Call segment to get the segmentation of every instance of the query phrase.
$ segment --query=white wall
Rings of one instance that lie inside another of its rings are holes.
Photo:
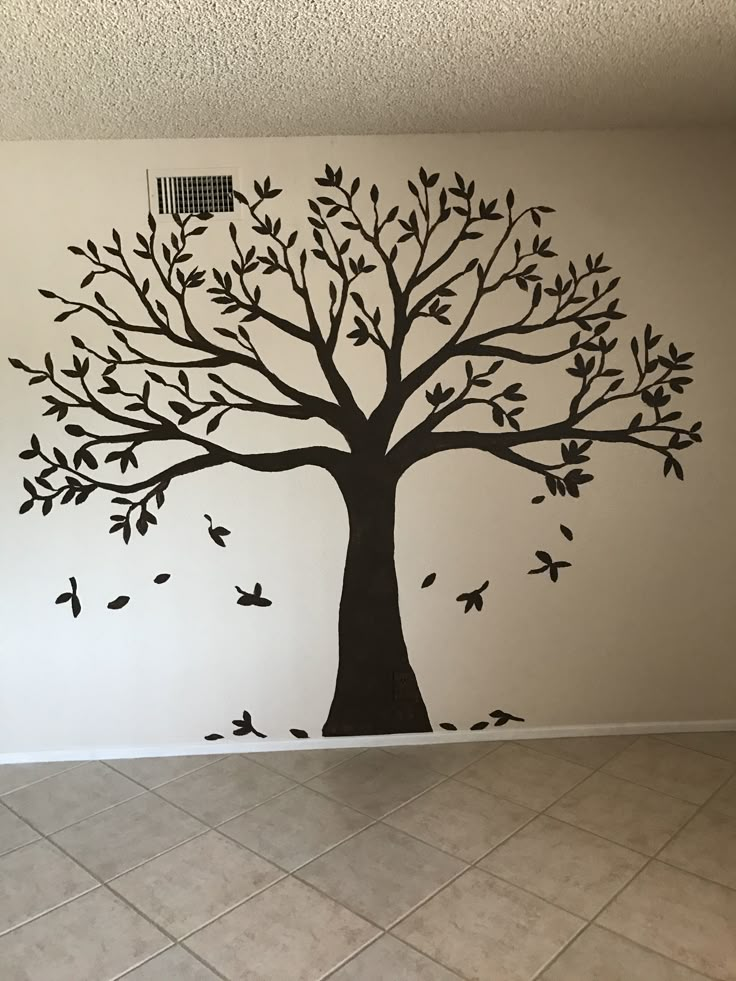
[[[487,199],[514,187],[519,202],[551,204],[558,210],[544,222],[561,257],[549,261],[551,270],[603,250],[621,281],[621,356],[625,362],[629,337],[648,321],[683,350],[696,350],[695,382],[682,400],[686,418],[704,420],[704,444],[685,453],[686,480],[662,479],[660,458],[625,446],[601,446],[592,457],[593,482],[578,501],[551,499],[534,508],[528,501],[541,488],[537,477],[476,452],[446,453],[418,465],[401,481],[397,513],[397,554],[403,623],[409,649],[434,726],[446,719],[465,729],[499,706],[522,716],[534,727],[735,718],[733,453],[736,341],[733,294],[736,145],[733,133],[700,131],[262,140],[12,143],[0,148],[3,324],[0,520],[0,755],[190,746],[211,731],[230,733],[229,721],[247,708],[270,738],[285,739],[293,726],[318,736],[329,706],[337,659],[337,617],[347,525],[340,494],[325,473],[313,469],[265,475],[228,467],[175,482],[157,529],[127,546],[108,533],[110,506],[102,492],[83,506],[18,516],[23,477],[33,465],[18,459],[32,432],[67,447],[74,442],[41,417],[43,385],[31,389],[5,356],[39,364],[45,352],[70,353],[70,332],[100,339],[99,329],[81,317],[53,325],[57,307],[37,294],[39,286],[75,295],[85,268],[65,247],[90,238],[106,243],[113,224],[128,242],[147,219],[145,168],[239,167],[245,185],[268,174],[285,192],[274,204],[287,224],[306,230],[306,199],[327,161],[403,203],[417,167],[474,177]],[[314,440],[333,437],[318,423],[257,422],[232,431],[244,450],[302,444],[301,424]],[[370,346],[339,348],[340,364],[353,379],[361,405],[375,404],[381,380],[380,354]],[[548,421],[564,390],[556,374],[528,375],[530,421]],[[574,563],[558,583],[527,574],[540,547]],[[291,342],[275,349],[293,378],[314,386],[320,381]],[[268,611],[238,608],[233,585],[250,586],[258,579],[275,604]],[[207,268],[224,254],[225,226],[221,224],[200,241],[199,262]],[[484,612],[465,615],[455,596],[489,578]],[[78,620],[53,600],[76,575],[85,610]],[[215,547],[206,534],[205,511],[232,530],[226,550]],[[497,295],[484,314],[491,327],[517,300]],[[133,597],[125,609],[112,613],[105,604],[120,593]],[[568,545],[558,532],[560,521],[574,529],[575,541]],[[418,589],[428,571],[438,572],[434,587]],[[150,581],[159,571],[173,574],[164,587]]]

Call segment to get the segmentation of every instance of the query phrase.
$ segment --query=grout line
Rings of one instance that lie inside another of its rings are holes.
[[[702,971],[698,971],[660,952],[647,947],[640,942],[617,933],[609,928],[597,923],[590,923],[588,927],[594,927],[618,939],[623,939],[632,945],[649,954],[653,953],[675,966],[680,967],[684,967],[688,970],[700,975],[708,981],[720,981],[717,978]]]
[[[115,880],[104,881],[96,874],[89,869],[81,862],[62,847],[51,839],[50,834],[56,834],[83,821],[128,802],[141,796],[144,791],[152,794],[171,806],[176,807],[205,826],[205,830],[196,835],[181,842],[152,857],[134,868],[139,868],[160,855],[172,850],[181,845],[205,834],[210,830],[217,831],[219,827],[226,823],[234,818],[229,818],[217,825],[209,825],[198,817],[192,814],[184,808],[170,801],[155,792],[157,789],[182,778],[206,768],[206,767],[229,757],[220,757],[219,759],[210,761],[202,767],[198,767],[194,770],[175,778],[171,781],[167,781],[156,788],[147,788],[142,784],[125,774],[121,774],[142,788],[142,793],[126,799],[100,811],[93,815],[89,815],[81,820],[56,831],[52,832],[48,835],[42,832],[23,816],[17,813],[8,805],[6,800],[3,801],[11,812],[15,814],[29,826],[40,838],[48,841],[62,852],[71,860],[90,875],[99,885],[107,889],[115,896],[138,915],[142,917],[167,938],[171,940],[174,946],[178,944],[189,953],[209,968],[220,977],[224,977],[221,973],[214,968],[188,948],[183,946],[183,940],[187,939],[197,932],[217,921],[221,917],[229,913],[243,905],[256,896],[264,892],[268,889],[291,876],[298,879],[296,880],[302,882],[304,881],[295,876],[291,872],[287,872],[271,883],[257,891],[224,912],[219,914],[206,924],[199,926],[180,940],[174,937],[164,928],[158,924],[118,893],[112,888],[110,888],[110,882]],[[534,817],[531,818],[523,825],[494,846],[488,852],[472,863],[468,864],[450,879],[424,899],[409,911],[403,914],[393,922],[386,929],[374,923],[367,917],[352,910],[351,911],[373,926],[381,931],[379,936],[370,941],[347,959],[335,968],[330,970],[327,975],[323,975],[324,978],[328,977],[345,964],[356,957],[370,946],[379,940],[382,936],[387,935],[389,931],[413,913],[431,900],[461,876],[471,869],[475,868],[482,861],[496,849],[511,838],[539,816],[543,814],[559,800],[594,773],[599,771],[604,766],[633,745],[644,736],[639,736],[634,742],[623,748],[620,752],[613,755],[610,759],[606,760],[598,766],[593,768],[589,767],[590,773],[571,788],[564,793],[546,808],[542,812],[535,811]],[[730,774],[725,779],[701,805],[691,804],[697,808],[681,828],[668,838],[668,839],[654,855],[650,856],[645,856],[647,860],[640,870],[612,896],[610,900],[601,908],[594,918],[590,920],[585,919],[584,925],[581,928],[555,955],[550,961],[545,964],[535,976],[535,978],[540,977],[542,971],[547,970],[562,954],[590,925],[594,924],[602,929],[609,929],[609,932],[622,936],[628,941],[630,939],[623,934],[619,934],[614,930],[601,926],[597,922],[598,917],[610,906],[621,893],[625,889],[635,881],[653,861],[657,860],[659,855],[665,847],[691,823],[698,815],[712,800],[729,779],[732,779]],[[461,773],[470,766],[472,766],[500,747],[492,745],[488,751],[469,764],[456,773],[451,775],[443,774],[438,774],[437,771],[432,771],[440,778],[435,783],[421,791],[413,797],[403,802],[383,815],[379,818],[369,815],[350,805],[346,805],[341,801],[336,801],[328,795],[320,792],[311,787],[306,787],[314,792],[319,794],[327,799],[345,806],[351,807],[351,809],[370,819],[371,823],[364,828],[358,831],[332,846],[326,851],[298,867],[294,872],[298,871],[311,862],[322,856],[327,854],[351,838],[376,825],[383,822],[384,818],[389,816],[402,807],[411,802],[416,800],[450,780],[457,779],[459,773]],[[232,817],[240,816],[272,800],[289,792],[299,786],[307,786],[309,780],[313,780],[336,767],[349,762],[363,753],[368,751],[368,748],[360,751],[348,759],[335,764],[318,774],[312,775],[306,780],[294,780],[294,786],[282,791],[275,795],[248,808],[244,811]],[[38,915],[11,929],[8,933],[36,919],[38,919],[68,903],[73,902],[81,896],[75,896],[74,898],[66,901],[41,914]],[[671,865],[668,863],[665,862],[661,863],[684,873],[694,875],[698,878],[707,883],[724,886],[722,883],[714,883],[714,881],[706,878]],[[262,860],[268,861],[273,865],[278,868],[275,864],[261,855],[234,839],[229,839],[234,841],[241,847],[255,855]],[[34,781],[33,783],[39,783],[54,776],[58,776],[70,769],[74,769],[83,763],[80,761],[67,769],[43,778],[39,781]],[[340,906],[349,909],[344,903],[338,901],[324,893],[318,888],[309,883],[304,883],[327,897],[330,901],[335,902]],[[424,956],[431,960],[435,960],[425,953],[425,952],[413,947],[413,945],[402,939],[401,941],[416,950]],[[657,951],[652,951],[674,964],[681,964],[682,962],[675,961]],[[449,855],[457,860],[464,861],[457,856],[444,851],[444,849],[436,848],[436,850]],[[429,847],[436,847],[410,834],[409,836]],[[554,903],[549,903],[557,908],[562,910],[570,915],[576,915]],[[80,895],[83,896],[95,891],[99,886],[95,886],[86,892]],[[161,955],[165,951],[159,951],[155,956],[142,963],[147,963],[156,957]],[[272,772],[278,773],[288,779],[294,779],[288,777],[276,770],[272,770],[268,767],[264,767]],[[107,766],[119,773],[114,767],[107,763],[100,761],[102,765]],[[701,753],[701,755],[710,756],[714,759],[718,759],[722,762],[725,762],[719,757],[712,757],[711,754]],[[407,759],[399,754],[387,754],[400,758]],[[142,965],[137,965],[127,971],[129,973]],[[535,810],[519,803],[511,801],[510,803],[517,803],[518,806],[525,806],[530,810]],[[488,791],[480,791],[495,797],[499,795],[492,794]],[[534,896],[529,890],[522,889],[520,890]],[[641,784],[637,784],[633,781],[623,781],[629,783],[633,783],[637,786],[642,786]],[[599,835],[595,835],[607,841],[611,840]],[[637,944],[647,950],[652,950],[643,945]],[[541,899],[546,902],[551,902],[541,897],[534,898]],[[436,961],[442,968],[447,966]],[[617,842],[611,842],[617,844],[621,847],[626,847]],[[172,945],[171,943],[165,950],[170,950]],[[374,749],[383,750],[379,747],[369,747]],[[24,845],[30,845],[36,842],[28,842]],[[516,889],[522,888],[511,883]],[[681,802],[681,798],[672,798]],[[554,754],[544,754],[552,757]],[[421,767],[423,766],[420,762],[417,766]],[[432,769],[429,767],[422,767],[425,769]],[[489,875],[493,875],[490,873],[483,873]],[[692,752],[699,752],[696,749]],[[409,834],[406,831],[401,833]],[[11,849],[12,852],[18,849]],[[125,975],[118,975],[119,978]],[[402,829],[392,829],[400,831]],[[630,941],[629,942],[636,943],[636,941]],[[642,853],[635,852],[637,855]],[[15,788],[17,790],[24,788]],[[684,802],[688,804],[693,802]],[[26,847],[22,845],[17,847]],[[560,756],[556,758],[562,759]],[[406,762],[414,762],[408,760]],[[629,850],[635,851],[633,848]],[[123,872],[118,875],[123,875]],[[688,965],[681,965],[687,967]],[[25,786],[31,786],[31,784]],[[119,876],[113,877],[118,878]]]
[[[114,765],[117,762],[126,762],[122,760],[101,760],[97,761],[111,769],[122,776],[135,782],[149,790],[157,789],[168,784],[213,765],[228,757],[222,756],[216,756],[214,759],[208,760],[200,765],[194,766],[192,770],[186,771],[159,784],[152,788],[147,786],[140,781],[130,776],[123,770]]]
[[[327,979],[332,978],[344,967],[358,958],[363,953],[381,940],[386,936],[386,931],[383,929],[379,935],[351,954],[337,965],[329,969],[326,973],[321,975],[318,981],[327,981]]]
[[[157,959],[173,950],[178,949],[199,962],[202,966],[206,968],[218,978],[222,981],[232,981],[193,951],[184,947],[181,944],[177,943],[161,951],[137,965],[131,968],[126,969],[124,973],[116,976],[112,981],[124,981],[125,978],[129,978],[135,971],[144,966],[150,965]]]
[[[26,917],[26,918],[10,927],[0,930],[0,938],[4,937],[18,929],[19,929],[46,915],[95,891],[100,887],[100,883],[96,880],[92,885],[80,892],[48,907],[39,912]]]
[[[0,802],[5,803],[5,798],[11,794],[43,782],[57,776],[59,776],[81,766],[86,762],[95,762],[93,761],[70,761],[68,766],[63,769],[29,781],[11,789],[0,793]],[[42,763],[37,764],[33,763],[31,764],[17,764],[18,766],[29,765],[46,765]],[[12,766],[16,764],[2,764],[1,766]]]
[[[654,733],[650,734],[650,738],[655,738],[666,742],[670,745],[693,752],[736,765],[736,758],[721,756],[706,751],[701,749],[694,749],[693,747],[684,745],[671,737],[675,736],[690,735],[718,734],[719,730],[714,730],[709,733],[697,732],[663,733]],[[729,732],[736,737],[736,731],[730,730],[724,730],[720,732]]]
[[[175,937],[175,942],[181,944],[197,933],[208,927],[218,920],[237,909],[267,890],[274,886],[288,877],[288,873],[284,873],[282,869],[277,869],[281,874],[271,881],[255,890],[247,896],[238,900],[224,910],[185,933],[179,937]],[[131,901],[125,900],[136,909],[137,909]],[[120,899],[126,899],[121,894]],[[114,889],[115,895],[119,895]],[[166,929],[161,927],[159,925],[159,929]]]
[[[588,925],[595,925],[608,930],[615,935],[622,937],[627,941],[631,938],[610,927],[606,927],[598,922],[601,916],[629,886],[633,885],[636,881],[650,866],[653,862],[657,861],[660,854],[674,839],[678,835],[700,814],[721,788],[721,783],[701,805],[694,805],[696,809],[680,828],[671,835],[653,855],[649,856],[646,862],[630,880],[619,889],[613,895],[590,921]],[[689,965],[665,955],[658,951],[639,943],[638,945],[664,958],[672,963],[694,970]],[[560,957],[563,952],[570,946],[571,941],[565,945],[545,967],[545,970]],[[701,876],[696,876],[702,880],[712,884],[721,885]],[[685,874],[694,874],[681,869],[676,869]],[[535,977],[540,977],[539,973]]]

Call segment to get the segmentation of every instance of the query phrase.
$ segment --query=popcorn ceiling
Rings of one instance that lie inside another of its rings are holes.
[[[736,2],[730,0],[342,0],[6,0],[0,73],[0,139],[142,138],[465,131],[718,124],[736,120]]]

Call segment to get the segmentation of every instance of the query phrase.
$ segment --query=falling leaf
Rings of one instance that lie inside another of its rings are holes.
[[[218,545],[222,547],[226,547],[225,537],[231,534],[230,530],[222,526],[214,526],[213,521],[210,515],[204,513],[204,517],[209,523],[208,532],[212,540]]]
[[[439,727],[445,730],[453,731],[457,731],[457,726],[451,723],[439,723]]]
[[[232,723],[235,727],[233,734],[237,736],[247,735],[251,733],[260,738],[267,738],[266,734],[260,732],[254,728],[251,715],[248,711],[243,711],[241,719],[233,719]]]
[[[116,610],[121,609],[127,605],[130,600],[130,597],[125,595],[120,595],[115,599],[111,601],[107,604],[107,608],[112,610]]]
[[[470,731],[482,730],[488,727],[489,723],[484,720],[470,726]]]
[[[497,709],[489,713],[490,717],[496,720],[493,725],[497,727],[505,725],[508,721],[512,720],[513,721],[524,722],[525,719],[499,709]]]
[[[486,590],[489,585],[489,581],[485,581],[482,586],[467,593],[463,593],[456,597],[456,601],[465,603],[465,607],[464,612],[467,614],[470,610],[475,609],[481,611],[483,607],[483,598],[481,594]]]
[[[204,739],[207,741],[214,741],[219,740],[224,738],[224,736],[218,733],[212,733],[205,736]]]
[[[430,586],[435,582],[436,578],[436,573],[432,572],[425,577],[421,584],[421,588],[426,588]]]
[[[248,606],[268,607],[272,605],[272,601],[262,595],[262,584],[256,583],[251,593],[244,590],[240,586],[235,586],[236,591],[241,594],[237,601],[237,605]]]
[[[563,568],[567,568],[571,567],[571,563],[566,561],[554,561],[549,553],[543,550],[539,550],[534,554],[543,563],[540,567],[528,570],[528,574],[537,574],[548,573],[552,582],[557,582],[559,577],[559,570]]]
[[[171,575],[167,573],[161,573],[154,577],[153,582],[157,584],[162,584],[168,581],[171,577]]]
[[[69,582],[71,586],[71,591],[61,593],[56,597],[55,604],[59,605],[69,602],[70,604],[73,617],[76,618],[80,615],[82,609],[81,602],[77,594],[77,581],[75,577],[70,577]]]
[[[572,541],[574,536],[572,530],[568,527],[563,524],[560,525],[560,530],[562,534],[568,541]]]
[[[295,738],[300,739],[309,738],[308,734],[305,730],[293,728],[289,731]]]

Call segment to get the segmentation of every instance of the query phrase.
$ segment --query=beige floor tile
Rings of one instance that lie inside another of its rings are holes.
[[[736,819],[736,776],[734,776],[723,786],[707,805],[705,809],[709,811],[715,810],[730,816]]]
[[[475,741],[473,742],[461,742],[385,747],[385,751],[411,762],[419,763],[444,775],[451,776],[467,766],[500,747],[501,742]]]
[[[591,925],[570,945],[541,977],[540,981],[708,981],[704,976],[597,926]]]
[[[514,744],[507,744],[460,772],[456,779],[475,787],[519,803],[535,810],[543,810],[591,773],[590,769]]]
[[[569,761],[592,768],[598,768],[635,741],[639,737],[625,735],[623,736],[597,736],[524,740],[521,744]]]
[[[362,832],[300,870],[296,875],[350,909],[385,928],[425,899],[466,867],[464,863],[394,829],[381,825],[376,825]]]
[[[283,776],[240,756],[231,756],[159,787],[157,793],[208,824],[216,825],[234,817],[246,810],[294,786],[293,782]]]
[[[297,787],[273,799],[220,826],[219,830],[287,871],[292,871],[367,826],[372,819],[304,787]]]
[[[600,924],[695,970],[723,981],[734,981],[736,977],[736,892],[655,861],[642,871],[598,918]]]
[[[82,765],[78,762],[58,762],[19,764],[8,764],[0,765],[0,796],[70,769]]]
[[[715,731],[713,732],[695,732],[664,734],[657,737],[666,741],[697,751],[727,760],[736,763],[736,731]]]
[[[218,977],[191,954],[180,947],[176,946],[165,951],[124,977],[123,981],[218,981]]]
[[[369,750],[310,781],[310,787],[356,809],[378,818],[440,781],[441,777],[436,772],[378,750]]]
[[[28,825],[0,802],[0,855],[37,839],[39,835]]]
[[[102,887],[7,934],[0,938],[0,961],[3,981],[109,981],[146,960],[169,945],[170,941],[147,921]]]
[[[645,856],[591,834],[580,829],[545,816],[540,816],[497,848],[480,863],[479,867],[582,917],[590,920],[639,871],[647,860]]]
[[[5,803],[44,834],[49,834],[144,792],[142,788],[125,777],[111,770],[102,763],[92,762],[76,767],[10,793],[5,798]]]
[[[152,789],[223,758],[216,755],[195,755],[193,756],[177,756],[158,758],[148,758],[118,759],[105,761],[108,765],[146,787]]]
[[[673,744],[657,738],[645,736],[639,740],[602,768],[604,772],[695,804],[702,804],[735,772],[733,764]]]
[[[50,843],[42,840],[28,845],[0,858],[0,933],[8,930],[92,889],[98,885],[94,878]]]
[[[386,935],[378,940],[330,977],[330,981],[459,981],[458,976],[393,937]]]
[[[184,841],[206,830],[206,826],[174,806],[152,794],[146,793],[74,825],[54,835],[52,839],[98,877],[108,879],[127,871]]]
[[[653,856],[696,811],[694,806],[629,782],[598,772],[571,791],[549,809],[548,814],[625,846]]]
[[[183,844],[136,869],[114,880],[112,888],[174,937],[180,938],[197,929],[284,875],[281,870],[216,832],[210,832]]]
[[[320,750],[303,750],[264,752],[248,755],[254,761],[276,771],[297,782],[304,782],[349,759],[359,754],[362,750],[356,749],[348,749],[336,748]]]
[[[534,817],[535,811],[450,779],[403,806],[385,818],[385,823],[408,833],[467,862],[474,862]]]
[[[464,874],[399,924],[392,932],[471,981],[489,981],[496,978],[506,981],[529,981],[583,925],[584,921],[482,871],[474,869]]]
[[[244,981],[318,981],[375,937],[378,929],[299,881],[289,878],[268,889],[189,938],[185,944],[227,977]]]
[[[665,862],[722,884],[736,890],[736,820],[732,817],[711,809],[697,814],[665,848],[658,857]]]

